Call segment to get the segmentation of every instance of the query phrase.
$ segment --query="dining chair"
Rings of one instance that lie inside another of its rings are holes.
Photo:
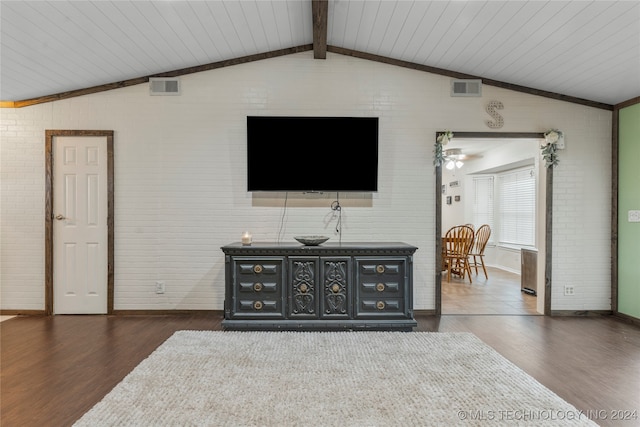
[[[478,228],[475,235],[473,244],[469,254],[469,266],[474,267],[477,275],[478,273],[478,267],[481,266],[487,279],[488,279],[488,276],[484,260],[484,252],[491,234],[491,228],[487,223]]]
[[[469,264],[469,255],[474,239],[474,232],[472,228],[465,225],[451,227],[447,232],[444,241],[445,249],[443,252],[443,257],[448,274],[447,281],[450,282],[452,272],[460,275],[463,279],[468,275],[471,284],[472,283],[471,270]]]

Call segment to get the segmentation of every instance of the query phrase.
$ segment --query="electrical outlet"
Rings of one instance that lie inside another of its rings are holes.
[[[156,294],[164,294],[165,292],[165,282],[163,281],[156,281]]]
[[[564,295],[567,296],[571,296],[575,295],[575,289],[573,285],[565,285],[564,290]]]
[[[628,222],[640,222],[640,210],[629,210],[628,213]]]

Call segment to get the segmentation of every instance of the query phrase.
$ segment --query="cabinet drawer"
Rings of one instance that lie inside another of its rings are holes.
[[[402,299],[382,298],[361,298],[360,300],[359,315],[381,315],[386,316],[390,314],[398,314],[402,315],[404,312],[404,304]]]
[[[376,295],[384,297],[398,297],[402,295],[402,287],[400,283],[396,281],[387,281],[383,280],[377,281],[362,281],[360,284],[361,292],[361,296],[365,297],[366,296]]]
[[[374,277],[381,280],[393,280],[398,281],[399,279],[404,278],[404,273],[406,261],[403,257],[398,259],[357,259],[358,271],[359,275],[363,278],[369,278]]]

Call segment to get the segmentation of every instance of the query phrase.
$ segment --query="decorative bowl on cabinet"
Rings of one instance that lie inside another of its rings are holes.
[[[307,246],[316,246],[321,244],[329,240],[329,237],[323,236],[295,236],[294,239],[303,244]]]

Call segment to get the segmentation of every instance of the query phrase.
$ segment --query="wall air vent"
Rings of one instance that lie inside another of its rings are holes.
[[[180,95],[180,82],[178,78],[149,78],[149,85],[150,95]]]
[[[482,97],[482,81],[479,79],[457,79],[451,81],[451,97]]]

